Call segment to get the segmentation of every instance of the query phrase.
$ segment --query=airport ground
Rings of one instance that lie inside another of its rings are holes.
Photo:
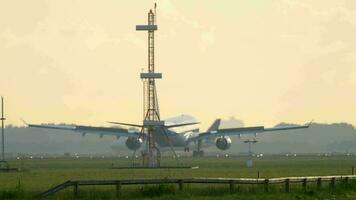
[[[36,195],[56,185],[68,180],[89,179],[119,179],[191,177],[223,177],[230,178],[247,177],[256,178],[259,172],[261,178],[296,176],[341,175],[351,174],[351,168],[356,165],[356,156],[339,155],[326,157],[311,155],[293,156],[269,155],[254,159],[254,167],[248,169],[245,164],[247,157],[241,156],[224,158],[209,157],[203,158],[180,158],[181,164],[200,167],[196,169],[111,169],[111,167],[126,167],[131,165],[131,159],[112,157],[82,157],[78,158],[68,157],[21,159],[10,160],[11,167],[25,167],[25,172],[0,173],[0,199],[37,199]],[[122,199],[356,199],[356,183],[352,182],[347,185],[337,184],[336,190],[331,194],[326,184],[322,190],[317,190],[314,184],[308,185],[308,191],[304,192],[299,185],[291,186],[291,193],[286,193],[278,185],[265,194],[262,186],[243,186],[231,194],[227,185],[187,185],[181,193],[175,185],[145,186],[122,186]],[[115,199],[115,188],[111,186],[101,186],[93,187],[79,187],[79,199]],[[66,189],[46,199],[73,199],[72,189]],[[164,158],[161,165],[175,165],[176,161],[171,158]],[[136,164],[141,160],[137,159]]]

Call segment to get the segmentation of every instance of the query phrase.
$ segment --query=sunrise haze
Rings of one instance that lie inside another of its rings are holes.
[[[178,1],[162,0],[157,2],[157,14],[158,30],[156,34],[156,71],[163,73],[163,79],[158,81],[157,86],[162,118],[183,114],[194,115],[206,128],[216,118],[233,116],[244,121],[244,125],[263,125],[272,126],[280,122],[305,123],[312,119],[322,123],[343,122],[356,123],[356,1],[326,0],[292,0],[274,1],[270,0],[228,1],[201,0],[195,1],[182,0]],[[20,116],[33,123],[58,122],[98,125],[106,125],[108,121],[142,122],[142,83],[138,75],[147,65],[147,34],[135,32],[135,24],[146,24],[147,10],[152,7],[155,1],[88,1],[84,0],[42,1],[0,0],[0,93],[6,100],[7,123],[21,124]]]

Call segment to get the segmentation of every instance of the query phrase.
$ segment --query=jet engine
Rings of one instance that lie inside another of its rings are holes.
[[[216,147],[221,150],[226,150],[230,148],[232,142],[230,138],[231,137],[225,136],[224,137],[220,137],[216,139]]]
[[[140,148],[142,143],[142,139],[139,138],[129,137],[126,141],[125,143],[128,149],[135,151],[136,150]]]

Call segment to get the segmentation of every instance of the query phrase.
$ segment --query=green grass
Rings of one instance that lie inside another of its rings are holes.
[[[99,158],[91,159],[87,158],[73,159],[68,158],[35,160],[25,160],[24,165],[29,171],[14,173],[0,173],[0,199],[35,199],[36,195],[56,185],[68,180],[85,179],[122,179],[145,178],[194,177],[257,177],[258,170],[262,178],[293,176],[341,175],[351,173],[351,166],[356,166],[356,158],[343,156],[326,157],[306,156],[292,157],[266,156],[255,160],[253,168],[246,168],[245,163],[245,158],[240,157],[220,158],[202,158],[198,159],[188,158],[182,158],[181,163],[192,166],[199,166],[199,169],[126,169],[109,169],[112,165],[124,167],[131,165],[131,160],[122,158]],[[138,199],[242,199],[356,199],[356,183],[346,185],[338,184],[335,192],[331,194],[325,184],[323,191],[317,191],[314,184],[308,185],[309,192],[303,193],[300,184],[292,185],[290,194],[284,193],[282,186],[273,186],[268,194],[264,193],[262,186],[240,186],[235,193],[231,194],[227,185],[185,185],[184,192],[179,192],[176,185],[134,186],[123,186],[123,199]],[[79,199],[115,199],[115,188],[111,186],[99,186],[95,187],[79,187]],[[72,189],[67,189],[48,199],[72,199]],[[174,160],[165,158],[162,165],[175,165]],[[21,162],[13,159],[10,163],[12,167],[21,167]]]

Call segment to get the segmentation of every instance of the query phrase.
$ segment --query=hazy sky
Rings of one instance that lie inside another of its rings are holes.
[[[192,114],[206,127],[217,117],[227,118],[233,116],[244,121],[246,125],[273,125],[281,121],[300,123],[313,119],[319,122],[335,122],[346,121],[356,125],[356,0],[227,0],[223,1],[209,0],[162,0],[158,2],[158,31],[156,35],[156,70],[163,73],[164,78],[158,81],[159,99],[162,118],[183,114]],[[92,0],[0,0],[0,93],[6,97],[8,123],[20,124],[19,118],[23,117],[30,122],[61,122],[98,125],[106,125],[106,121],[140,122],[142,118],[142,84],[138,74],[147,64],[147,33],[135,31],[135,24],[146,24],[148,10],[153,7],[154,1],[140,0],[108,0],[104,1]]]

